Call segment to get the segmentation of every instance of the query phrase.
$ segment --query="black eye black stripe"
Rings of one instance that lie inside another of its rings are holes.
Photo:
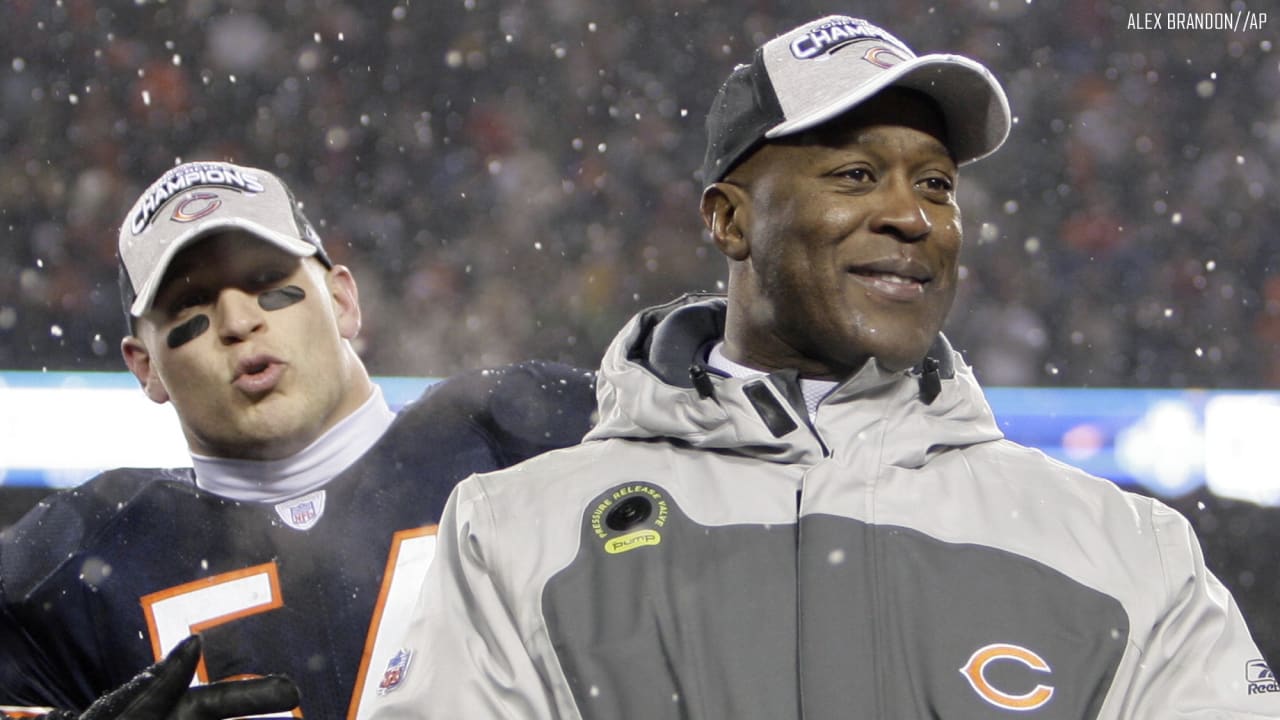
[[[306,295],[302,288],[294,284],[262,292],[258,297],[258,302],[261,308],[268,311],[278,310],[302,301]]]
[[[306,297],[305,291],[298,286],[290,285],[263,292],[258,297],[258,303],[263,310],[270,311],[278,310],[300,302]],[[210,328],[210,318],[204,314],[198,314],[181,324],[173,328],[169,333],[167,339],[168,346],[172,349],[179,347],[198,337]]]
[[[208,316],[204,314],[198,314],[172,329],[167,336],[167,342],[170,349],[176,348],[189,342],[204,333],[210,326],[210,321]]]

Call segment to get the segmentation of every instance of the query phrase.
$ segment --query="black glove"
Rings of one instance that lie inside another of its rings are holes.
[[[194,635],[182,641],[162,660],[144,670],[120,687],[99,698],[81,715],[59,710],[42,717],[48,720],[219,720],[275,712],[287,712],[299,704],[299,694],[295,685],[284,676],[270,676],[245,680],[223,681],[193,688],[189,685],[199,661],[201,649],[199,637]]]

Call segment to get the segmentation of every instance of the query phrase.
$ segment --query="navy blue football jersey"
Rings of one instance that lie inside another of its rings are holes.
[[[325,485],[323,495],[289,506],[287,519],[274,503],[239,503],[196,489],[191,470],[120,469],[102,474],[82,486],[53,495],[0,535],[0,705],[41,705],[80,710],[162,656],[191,631],[202,633],[204,654],[197,676],[203,681],[273,673],[287,673],[301,689],[303,717],[328,719],[352,716],[363,686],[364,674],[394,685],[396,665],[374,655],[374,638],[398,566],[409,567],[410,548],[419,556],[417,575],[401,582],[400,595],[406,597],[429,561],[434,525],[454,484],[471,474],[505,467],[542,452],[578,442],[590,426],[595,408],[594,374],[556,364],[535,362],[466,374],[438,383],[401,411],[386,433],[356,462]]]

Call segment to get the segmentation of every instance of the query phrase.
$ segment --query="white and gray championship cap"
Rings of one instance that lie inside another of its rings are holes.
[[[756,49],[752,63],[736,67],[717,94],[707,118],[708,145],[701,175],[705,185],[720,181],[737,164],[764,142],[814,128],[844,113],[887,87],[905,87],[924,93],[938,104],[945,120],[949,148],[960,165],[992,154],[1006,140],[1011,123],[1008,101],[1002,87],[986,67],[966,57],[949,54],[918,55],[886,31],[862,19],[836,15],[814,20],[775,38]]]
[[[135,203],[120,228],[118,249],[121,269],[121,290],[126,313],[131,318],[140,317],[149,310],[171,261],[184,249],[200,239],[229,230],[242,230],[299,257],[315,256],[328,267],[332,266],[319,237],[283,181],[268,171],[221,162],[193,162],[173,167],[148,188]]]

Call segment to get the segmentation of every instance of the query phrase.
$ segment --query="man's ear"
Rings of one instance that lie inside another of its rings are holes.
[[[726,182],[719,182],[706,187],[702,195],[700,207],[701,216],[718,249],[731,260],[741,261],[750,256],[750,244],[744,230],[749,211],[749,196],[741,186]]]
[[[168,401],[170,397],[152,363],[149,352],[141,340],[134,336],[126,336],[121,342],[121,349],[124,360],[129,369],[138,380],[144,392],[152,401],[162,404]]]
[[[326,282],[333,301],[340,335],[347,340],[353,340],[358,334],[362,324],[357,285],[353,275],[347,266],[335,265],[327,274]]]

